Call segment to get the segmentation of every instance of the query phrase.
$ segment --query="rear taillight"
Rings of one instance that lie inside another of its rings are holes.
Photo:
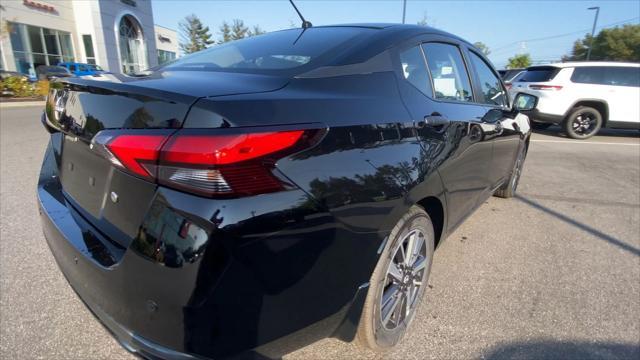
[[[324,131],[318,130],[299,130],[242,132],[235,133],[201,130],[184,130],[176,131],[172,130],[128,131],[122,134],[115,131],[103,131],[94,138],[92,147],[119,168],[131,174],[163,185],[206,196],[247,196],[284,190],[290,185],[275,175],[272,171],[277,160],[298,151],[309,148],[317,143]]]
[[[533,84],[529,85],[529,88],[533,90],[560,90],[564,87],[557,85],[538,85]]]

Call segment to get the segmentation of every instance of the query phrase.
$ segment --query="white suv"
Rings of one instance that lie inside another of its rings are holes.
[[[586,139],[597,133],[601,127],[629,129],[640,129],[640,64],[634,63],[602,62],[569,62],[530,67],[513,81],[509,91],[512,98],[519,92],[529,93],[539,98],[536,108],[529,114],[534,128],[545,128],[553,124],[561,124],[568,136],[577,139]]]

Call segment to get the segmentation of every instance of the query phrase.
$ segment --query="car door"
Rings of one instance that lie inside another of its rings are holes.
[[[412,43],[399,50],[399,87],[406,105],[415,123],[417,135],[424,153],[421,166],[425,168],[437,168],[446,191],[447,210],[449,229],[457,226],[476,206],[480,200],[487,196],[490,186],[489,174],[492,154],[491,144],[485,140],[481,120],[486,111],[483,105],[475,103],[475,98],[466,64],[458,41],[444,37],[431,36],[418,43]]]
[[[609,67],[604,67],[603,75],[603,82],[607,88],[606,94],[606,98],[609,108],[609,120],[614,122],[616,127],[630,128],[637,127],[640,122],[640,67],[614,66]]]
[[[89,74],[89,70],[87,66],[83,64],[78,64],[78,70],[77,75],[80,76],[88,75]]]
[[[474,81],[478,94],[478,101],[483,104],[486,112],[482,119],[482,125],[485,133],[486,141],[493,142],[492,153],[492,160],[490,170],[491,187],[495,189],[508,179],[512,171],[521,141],[522,130],[509,110],[508,96],[505,88],[497,73],[484,57],[471,49],[467,49],[467,53],[474,75]]]

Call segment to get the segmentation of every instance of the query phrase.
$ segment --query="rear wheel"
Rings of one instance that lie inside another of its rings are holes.
[[[602,125],[602,116],[598,110],[590,107],[582,106],[583,107],[578,107],[571,112],[564,123],[564,129],[568,136],[575,139],[586,139],[596,134],[600,129]]]
[[[428,214],[421,208],[414,205],[396,225],[389,236],[388,242],[371,277],[370,286],[364,307],[357,334],[357,340],[360,345],[375,351],[383,351],[397,344],[403,337],[415,314],[417,308],[421,301],[429,277],[434,249],[434,232],[432,223]]]

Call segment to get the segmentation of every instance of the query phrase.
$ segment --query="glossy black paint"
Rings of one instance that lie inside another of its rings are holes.
[[[122,78],[122,83],[104,83],[74,78],[53,87],[65,97],[50,96],[43,121],[52,135],[40,176],[38,192],[45,236],[61,269],[79,296],[128,349],[150,357],[181,358],[276,357],[326,337],[353,340],[370,277],[387,234],[413,204],[429,207],[441,240],[510,176],[518,148],[526,145],[529,135],[528,120],[512,111],[481,104],[434,101],[417,90],[400,75],[397,49],[430,41],[444,41],[459,45],[466,58],[469,44],[453,36],[423,26],[370,26],[378,30],[316,70],[290,77],[222,72],[157,71],[143,78]],[[273,174],[292,185],[287,191],[235,199],[210,199],[170,189],[124,174],[91,151],[91,139],[99,130],[126,128],[170,133],[182,128],[222,131],[229,128],[268,126],[327,129],[323,139],[314,147],[279,160]],[[444,116],[450,121],[439,125],[424,123],[427,116]],[[118,202],[109,202],[106,195],[113,191],[119,194]]]

